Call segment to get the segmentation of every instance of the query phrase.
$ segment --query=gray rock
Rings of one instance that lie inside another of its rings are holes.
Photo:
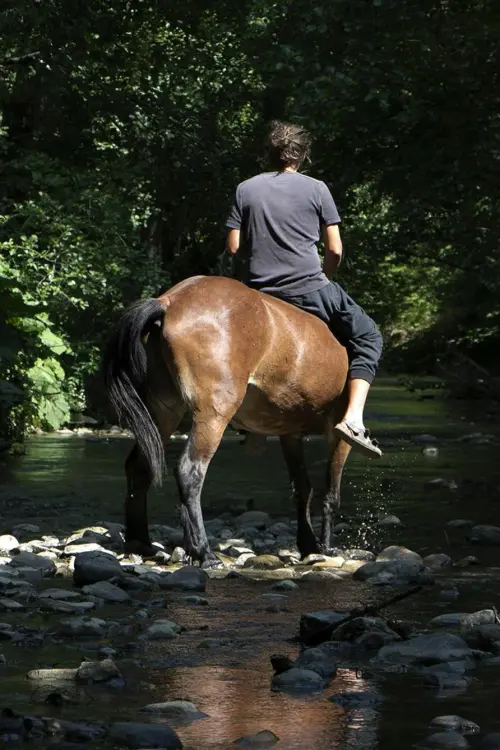
[[[19,548],[19,542],[15,537],[11,535],[6,534],[4,535],[0,535],[0,553],[8,553],[15,549]]]
[[[470,745],[466,739],[459,733],[452,731],[444,731],[428,736],[420,746],[424,750],[438,748],[436,749],[463,750],[470,748]]]
[[[345,619],[347,614],[330,610],[322,610],[303,614],[300,620],[300,641],[309,642],[321,637],[325,640],[329,639],[335,626]]]
[[[27,675],[28,679],[44,683],[53,684],[64,682],[70,682],[74,681],[78,670],[76,669],[66,669],[62,668],[58,669],[51,669],[39,669],[31,670]]]
[[[10,599],[6,599],[0,598],[0,611],[5,611],[16,612],[23,610],[24,606],[20,603],[14,600]]]
[[[374,584],[408,584],[412,583],[419,584],[432,584],[434,580],[430,571],[420,562],[412,557],[406,559],[380,560],[366,563],[353,573],[354,580],[369,581]]]
[[[82,596],[79,592],[75,592],[71,590],[60,588],[50,588],[46,589],[39,594],[40,599],[50,598],[51,599],[64,601],[69,600],[81,600]]]
[[[208,578],[207,574],[202,568],[191,566],[185,566],[170,574],[162,575],[159,584],[162,589],[173,590],[205,592],[206,584]]]
[[[463,659],[473,656],[473,652],[464,640],[459,636],[447,633],[432,633],[418,636],[407,641],[387,645],[382,648],[373,660],[380,663],[407,664],[429,663],[431,661],[444,662]]]
[[[471,533],[470,541],[474,543],[485,545],[500,545],[500,528],[492,525],[477,525],[472,528]]]
[[[103,581],[109,580],[113,578],[123,578],[123,572],[119,562],[111,553],[102,551],[88,552],[83,552],[75,556],[73,579],[76,586],[82,586]]]
[[[492,624],[490,625],[481,625],[468,629],[461,629],[462,636],[469,646],[474,649],[478,649],[486,651],[493,651],[497,648],[493,645],[500,641],[500,625],[496,624]]]
[[[447,555],[443,553],[434,553],[426,556],[423,560],[423,564],[427,567],[432,570],[436,570],[453,565],[452,559]]]
[[[298,584],[291,580],[284,580],[280,581],[272,586],[272,589],[276,591],[292,591],[298,589]]]
[[[347,641],[359,647],[370,649],[379,649],[383,646],[396,641],[400,641],[401,637],[387,625],[385,621],[379,618],[365,617],[357,617],[342,624],[333,630],[331,637],[331,641]]]
[[[321,676],[324,680],[333,678],[337,672],[337,660],[334,653],[329,654],[321,648],[310,648],[305,650],[300,654],[295,662],[294,667],[298,669],[303,669],[315,672]]]
[[[47,611],[57,612],[65,614],[83,614],[92,611],[96,606],[95,601],[63,601],[50,598],[40,599],[39,604],[41,609]]]
[[[163,750],[182,750],[183,746],[180,739],[173,729],[165,724],[149,724],[134,722],[120,722],[112,725],[108,736],[115,743],[134,750],[140,750],[140,748],[160,748]]]
[[[386,527],[397,527],[403,525],[401,520],[397,516],[393,515],[388,515],[383,517],[377,522],[377,526]]]
[[[422,557],[417,553],[404,547],[394,545],[386,548],[376,557],[376,562],[411,561],[418,563],[422,563]]]
[[[38,525],[32,524],[21,524],[16,525],[12,530],[12,535],[17,538],[24,537],[27,535],[34,535],[39,534],[41,529]]]
[[[108,602],[117,602],[121,603],[130,601],[130,595],[125,591],[119,587],[106,581],[100,581],[93,584],[85,585],[82,590],[87,594],[88,594],[98,597]]]
[[[481,564],[480,560],[477,557],[469,555],[471,556],[466,556],[462,558],[455,563],[455,567],[459,567],[462,568]]]
[[[429,624],[432,627],[448,627],[457,626],[461,624],[463,618],[467,616],[467,613],[449,613],[434,617]]]
[[[270,747],[279,742],[279,737],[269,730],[261,730],[255,734],[246,736],[234,741],[235,744],[245,747],[253,748]]]
[[[497,623],[496,614],[492,609],[484,609],[470,614],[466,614],[461,621],[461,625],[464,632],[472,628],[483,625],[492,625]]]
[[[441,691],[445,691],[462,692],[469,687],[471,680],[470,678],[463,675],[448,673],[450,672],[443,672],[437,669],[434,671],[430,671],[424,674],[424,685],[437,688]]]
[[[433,719],[430,724],[430,728],[435,729],[439,729],[447,731],[457,732],[461,734],[474,734],[480,731],[479,725],[467,719],[454,715],[443,715],[445,716],[440,716]]]
[[[187,557],[185,550],[181,546],[177,546],[173,549],[170,562],[173,564],[184,563]]]
[[[97,552],[103,552],[112,555],[112,553],[104,548],[101,544],[94,542],[90,542],[86,540],[83,540],[79,543],[68,544],[64,549],[63,552],[65,556],[77,556],[84,553]]]
[[[41,571],[42,577],[50,577],[55,575],[57,569],[55,563],[47,558],[41,555],[28,552],[21,552],[14,556],[9,564],[14,568],[18,568],[29,567]]]
[[[306,692],[317,692],[322,690],[324,685],[323,678],[317,672],[306,669],[293,668],[278,675],[274,675],[271,682],[271,687],[273,691]]]
[[[85,636],[100,636],[104,635],[107,625],[105,621],[97,618],[93,618],[82,616],[77,616],[60,620],[59,634],[76,637]]]
[[[448,522],[447,522],[446,526],[450,528],[469,528],[474,526],[474,522],[468,519],[454,519]]]
[[[237,517],[235,521],[238,527],[251,526],[259,529],[263,529],[271,526],[272,520],[269,514],[262,511],[246,511]]]
[[[195,595],[188,595],[183,597],[182,596],[182,601],[187,602],[185,603],[192,604],[198,606],[209,606],[209,600],[203,597]]]
[[[343,552],[343,556],[348,560],[355,560],[369,562],[375,561],[376,557],[373,553],[367,550],[352,548],[353,549],[348,549]]]
[[[75,678],[77,681],[84,682],[103,683],[116,678],[121,678],[121,674],[117,666],[111,658],[106,658],[100,661],[90,660],[82,662],[76,673]]]
[[[174,700],[161,703],[149,704],[142,708],[141,712],[153,714],[162,716],[162,718],[166,718],[174,723],[186,724],[200,719],[207,718],[207,714],[200,712],[194,704],[190,702],[181,700]]]
[[[148,640],[175,639],[178,636],[182,629],[178,624],[172,621],[163,619],[158,619],[145,631],[144,637]]]
[[[244,567],[246,568],[250,567],[258,570],[262,570],[277,569],[282,567],[282,562],[277,556],[266,554],[262,554],[264,555],[253,556],[248,559],[245,563]]]

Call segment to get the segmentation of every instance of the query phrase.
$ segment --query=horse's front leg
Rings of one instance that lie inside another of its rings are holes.
[[[291,483],[294,496],[297,502],[297,545],[302,558],[319,551],[318,542],[312,526],[311,517],[311,505],[313,497],[313,492],[305,463],[302,437],[287,435],[280,438],[281,444]]]
[[[188,441],[175,470],[175,475],[181,500],[181,521],[184,532],[184,545],[187,555],[193,560],[198,560],[202,568],[221,567],[222,563],[211,550],[206,533],[203,519],[201,503],[201,494],[207,470],[211,460],[219,445],[227,423],[225,419],[197,415],[192,428]]]
[[[346,461],[351,449],[350,445],[334,436],[328,435],[329,455],[327,469],[327,485],[326,492],[323,499],[322,518],[321,545],[321,551],[325,554],[329,554],[331,547],[331,538],[333,522],[333,511],[340,506],[340,491],[342,472]]]

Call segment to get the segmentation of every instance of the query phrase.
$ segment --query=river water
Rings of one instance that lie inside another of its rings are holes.
[[[292,750],[347,748],[394,750],[412,747],[428,734],[428,723],[436,716],[455,713],[479,723],[484,732],[500,731],[500,717],[497,708],[500,666],[482,668],[474,673],[475,681],[462,693],[444,694],[424,687],[418,676],[375,673],[346,664],[321,696],[298,698],[270,691],[270,654],[277,652],[295,656],[300,613],[321,609],[346,609],[385,597],[388,592],[351,581],[316,582],[301,586],[283,601],[271,599],[271,582],[266,580],[210,580],[206,595],[209,607],[190,607],[173,597],[166,616],[187,628],[174,642],[156,642],[141,651],[137,659],[121,667],[127,684],[121,691],[88,689],[80,703],[68,709],[41,709],[24,677],[28,670],[57,662],[58,666],[75,666],[103,643],[73,644],[73,648],[3,649],[9,663],[0,682],[2,704],[20,710],[100,721],[141,720],[138,709],[145,704],[177,699],[192,700],[209,718],[176,729],[188,750],[229,750],[237,738],[268,728],[281,739],[277,747]],[[436,585],[391,608],[391,616],[409,620],[423,631],[432,617],[449,612],[470,612],[500,603],[500,572],[499,547],[469,545],[467,527],[455,529],[445,525],[458,517],[476,523],[500,525],[498,439],[498,416],[483,405],[446,401],[439,396],[422,400],[399,387],[395,381],[383,380],[373,390],[366,420],[385,451],[382,460],[374,462],[352,454],[345,471],[341,515],[354,524],[339,540],[340,547],[360,546],[377,551],[390,544],[402,544],[423,555],[444,551],[455,561],[469,554],[477,555],[482,565],[449,569],[438,575]],[[18,522],[39,524],[41,532],[63,536],[81,527],[103,521],[120,521],[124,489],[123,462],[131,445],[129,439],[57,435],[30,439],[25,456],[4,461],[2,472],[0,533],[7,532]],[[266,510],[277,518],[293,516],[288,496],[286,474],[277,442],[269,440],[263,456],[248,456],[237,438],[227,437],[212,463],[203,498],[207,519],[251,500],[255,509]],[[151,492],[150,517],[151,523],[178,523],[178,506],[171,474],[160,491]],[[328,701],[331,696],[350,690],[370,690],[382,700],[376,708],[349,709]],[[305,449],[314,485],[320,489],[325,471],[325,447],[320,440],[309,440]],[[378,517],[395,513],[404,524],[398,528],[376,526]],[[184,444],[178,438],[168,450],[170,467]],[[487,439],[459,440],[475,432],[494,436]],[[104,610],[114,619],[125,613],[115,606]],[[421,444],[422,434],[432,435],[436,442]],[[281,611],[269,611],[270,604],[282,602]],[[443,478],[440,488],[430,481]]]

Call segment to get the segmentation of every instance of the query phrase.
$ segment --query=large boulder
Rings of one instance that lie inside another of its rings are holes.
[[[148,724],[136,722],[121,722],[112,725],[108,737],[116,744],[133,750],[143,748],[153,749],[154,748],[160,748],[163,750],[182,750],[183,746],[181,741],[175,731],[165,724]]]
[[[162,575],[159,581],[160,588],[168,590],[193,591],[201,592],[205,591],[208,578],[207,573],[201,568],[193,566],[186,566],[171,573]]]
[[[122,579],[124,575],[122,568],[117,558],[108,552],[100,551],[91,551],[87,552],[83,552],[75,556],[73,577],[75,585],[82,586],[108,580],[115,578]]]
[[[474,656],[473,651],[461,637],[447,633],[430,633],[432,634],[421,635],[406,641],[387,645],[380,649],[373,661],[380,663],[397,664],[402,665],[438,663],[465,659]]]

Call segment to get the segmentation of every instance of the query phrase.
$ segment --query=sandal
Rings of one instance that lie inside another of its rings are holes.
[[[378,446],[378,442],[374,439],[370,439],[370,433],[368,429],[359,429],[345,422],[340,422],[333,429],[334,434],[342,439],[354,448],[358,450],[368,457],[377,458],[382,456],[382,451]]]

